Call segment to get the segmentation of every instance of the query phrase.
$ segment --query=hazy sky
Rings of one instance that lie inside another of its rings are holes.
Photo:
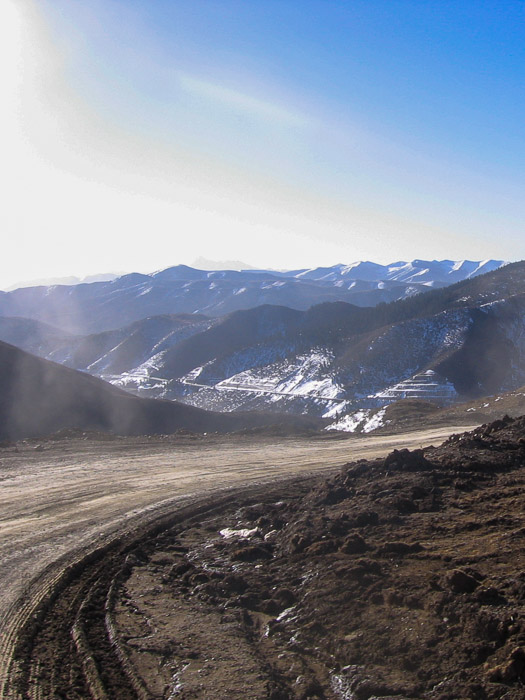
[[[29,278],[112,271],[150,271],[198,258],[234,259],[260,266],[292,268],[368,259],[380,262],[417,258],[520,259],[524,257],[525,186],[525,2],[472,0],[4,0],[0,5],[0,34],[2,102],[2,245],[0,287]]]

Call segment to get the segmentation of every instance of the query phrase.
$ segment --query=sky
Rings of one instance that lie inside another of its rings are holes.
[[[241,261],[256,267],[297,268],[367,260],[383,263],[414,259],[520,259],[524,257],[525,187],[525,2],[498,0],[32,0],[4,0],[0,5],[0,55],[2,180],[0,289],[23,280],[107,272],[148,272],[201,258]]]

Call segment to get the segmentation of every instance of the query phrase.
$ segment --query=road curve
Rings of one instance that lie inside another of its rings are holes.
[[[22,698],[14,681],[23,667],[23,659],[14,659],[20,652],[20,629],[28,629],[28,622],[73,565],[86,559],[102,561],[104,553],[124,538],[145,533],[157,522],[200,503],[220,501],[233,489],[259,488],[270,483],[275,487],[279,480],[333,471],[350,461],[384,455],[395,448],[437,444],[451,433],[466,430],[464,425],[392,436],[359,437],[347,439],[327,438],[285,438],[213,437],[193,439],[189,437],[98,440],[74,439],[21,444],[17,452],[10,448],[0,454],[0,698]],[[40,697],[37,692],[26,697]]]

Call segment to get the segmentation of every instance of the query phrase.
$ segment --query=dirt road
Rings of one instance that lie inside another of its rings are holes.
[[[18,629],[30,618],[42,598],[47,595],[67,566],[142,524],[213,495],[218,497],[237,487],[258,486],[287,477],[306,475],[337,469],[347,461],[384,455],[396,447],[418,447],[429,443],[438,444],[451,432],[462,432],[466,427],[422,431],[399,436],[362,437],[349,439],[325,438],[287,438],[211,437],[194,439],[190,437],[99,440],[77,438],[52,442],[20,444],[18,453],[11,448],[3,449],[0,461],[0,697],[20,697],[6,682],[16,645]]]

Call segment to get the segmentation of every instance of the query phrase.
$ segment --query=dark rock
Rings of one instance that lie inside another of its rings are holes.
[[[268,615],[278,615],[281,611],[283,609],[283,605],[276,600],[272,598],[263,602],[261,606],[261,611]]]
[[[355,525],[358,527],[365,527],[369,525],[377,525],[379,521],[379,516],[377,512],[373,511],[363,511],[355,516]]]
[[[477,590],[475,598],[478,602],[483,605],[503,605],[507,603],[506,599],[496,588],[492,587],[484,587]]]
[[[225,587],[232,591],[236,593],[243,593],[248,587],[246,580],[241,576],[234,574],[228,574],[224,579],[223,583]]]
[[[389,591],[386,596],[386,601],[388,605],[395,606],[403,606],[405,602],[404,597],[396,591]]]
[[[355,563],[360,567],[367,573],[379,576],[383,575],[383,571],[380,563],[371,559],[363,559],[365,558],[359,560]]]
[[[190,576],[188,580],[190,584],[194,586],[205,583],[209,582],[209,576],[203,571],[197,571]]]
[[[415,485],[417,486],[412,487],[411,494],[412,499],[416,499],[417,500],[422,499],[428,496],[429,495],[429,491],[425,488],[419,485]]]
[[[252,562],[261,559],[268,559],[272,558],[272,554],[269,548],[256,545],[251,545],[238,548],[232,552],[232,560],[237,561]]]
[[[414,501],[409,498],[399,497],[394,501],[394,505],[398,512],[402,514],[408,514],[416,512],[419,510],[418,505]]]
[[[311,537],[296,533],[292,537],[290,541],[290,548],[292,552],[296,553],[300,553],[306,549],[311,543]]]
[[[323,491],[319,500],[319,504],[329,505],[333,505],[338,503],[350,497],[351,493],[348,489],[342,486],[336,487],[328,486]]]
[[[170,567],[167,576],[170,580],[182,576],[191,570],[194,570],[194,565],[187,561],[182,561],[177,563]]]
[[[508,661],[496,667],[489,672],[489,678],[492,682],[511,683],[525,678],[525,650],[521,647],[515,647],[511,653]]]
[[[393,542],[387,542],[377,550],[379,554],[390,554],[388,553],[403,555],[411,553],[417,553],[422,551],[424,549],[420,543]]]
[[[434,466],[425,458],[423,450],[419,449],[411,451],[407,449],[398,450],[396,449],[387,456],[384,461],[384,467],[388,469],[393,468],[403,471],[430,471]]]
[[[358,554],[363,553],[369,549],[369,547],[363,537],[357,533],[355,533],[346,538],[341,547],[340,551],[346,554]]]
[[[286,607],[292,606],[296,601],[296,597],[294,593],[290,589],[286,589],[282,588],[275,592],[274,597],[279,603]]]
[[[313,556],[321,555],[331,553],[337,550],[337,540],[331,539],[326,539],[315,542],[307,548],[307,554]]]
[[[335,536],[343,536],[347,534],[352,527],[352,523],[344,513],[343,515],[336,518],[331,521],[329,525],[328,529],[331,534]]]
[[[446,581],[449,587],[456,593],[471,593],[479,586],[479,582],[471,575],[460,569],[456,569],[448,574],[446,577]]]

